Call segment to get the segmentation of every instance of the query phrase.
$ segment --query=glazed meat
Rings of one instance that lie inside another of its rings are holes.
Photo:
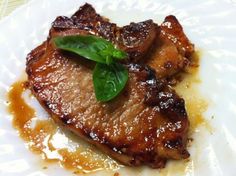
[[[61,52],[53,48],[40,46],[39,50],[33,51],[29,58],[27,66],[27,72],[29,80],[29,84],[32,91],[44,108],[52,115],[53,119],[57,122],[63,123],[65,127],[71,130],[84,139],[96,145],[101,149],[119,161],[127,165],[139,165],[144,163],[157,168],[164,167],[165,161],[169,158],[176,159],[187,158],[189,155],[185,148],[186,144],[187,132],[189,124],[184,106],[184,101],[176,95],[176,93],[170,89],[162,82],[155,77],[154,71],[147,67],[141,66],[137,64],[130,64],[126,65],[129,70],[129,82],[122,94],[112,101],[107,103],[101,103],[96,100],[92,80],[92,68],[93,64],[81,58]]]
[[[115,24],[110,22],[106,19],[97,14],[94,8],[90,4],[86,4],[80,8],[71,18],[65,17],[58,17],[53,23],[50,33],[50,37],[70,35],[83,34],[97,35],[110,41],[122,50],[128,53],[129,57],[129,61],[133,61],[137,62],[146,56],[150,49],[152,45],[158,36],[160,31],[158,25],[152,22],[152,20],[148,20],[143,22],[137,23],[132,23],[128,25],[121,28]]]
[[[158,38],[155,42],[153,49],[150,56],[146,61],[145,63],[153,68],[155,68],[156,74],[158,78],[163,78],[170,77],[184,70],[185,67],[191,62],[190,58],[194,51],[194,47],[193,45],[188,39],[184,33],[182,27],[178,21],[175,16],[170,15],[172,16],[167,16],[162,24],[161,23],[160,30],[160,34]]]
[[[84,4],[71,18],[65,17],[59,17],[54,21],[48,38],[45,42],[30,53],[27,58],[26,71],[28,75],[29,86],[32,92],[41,104],[48,112],[56,122],[62,125],[90,143],[94,144],[100,149],[115,159],[126,165],[135,166],[145,164],[155,168],[163,168],[167,159],[179,159],[188,158],[189,154],[186,148],[187,135],[189,123],[183,99],[178,96],[170,87],[166,82],[164,78],[174,74],[183,69],[178,67],[175,71],[171,70],[169,75],[166,70],[161,74],[158,67],[150,67],[164,57],[155,54],[156,62],[153,55],[156,52],[165,50],[166,53],[172,52],[170,46],[177,52],[178,56],[182,58],[187,59],[194,48],[187,48],[181,34],[182,30],[178,32],[174,32],[156,24],[151,19],[140,23],[132,23],[121,28],[110,22],[106,19],[97,14],[90,4]],[[128,53],[129,57],[123,64],[129,70],[129,79],[127,85],[120,95],[111,101],[106,103],[98,102],[95,97],[92,79],[92,71],[94,63],[76,55],[56,49],[51,40],[54,36],[75,35],[96,35],[104,38],[112,42],[120,48]],[[170,36],[178,35],[179,44],[171,40]],[[166,44],[169,51],[164,47]]]
[[[165,78],[170,77],[184,70],[184,69],[190,62],[190,57],[194,51],[194,46],[185,35],[182,27],[178,21],[174,16],[167,16],[162,24],[159,26],[151,20],[138,23],[132,23],[129,25],[122,27],[118,27],[116,24],[109,22],[109,20],[100,16],[90,4],[84,4],[71,18],[60,16],[53,23],[50,32],[50,37],[81,34],[90,34],[99,36],[112,42],[119,48],[127,52],[129,56],[129,61],[146,64],[152,67],[156,72],[156,76],[159,78]]]

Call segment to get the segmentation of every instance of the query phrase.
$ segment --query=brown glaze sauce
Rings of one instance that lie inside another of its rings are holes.
[[[122,166],[107,156],[96,150],[93,146],[89,146],[89,144],[85,144],[77,139],[75,135],[64,131],[59,127],[50,119],[44,120],[39,120],[34,109],[27,104],[22,96],[26,89],[26,85],[24,81],[20,81],[13,84],[8,94],[9,104],[9,110],[13,117],[13,126],[18,130],[19,134],[26,142],[30,150],[37,154],[41,154],[43,159],[48,163],[54,163],[56,162],[67,169],[73,170],[75,174],[82,173],[87,173],[99,170],[116,170]],[[210,130],[208,122],[204,119],[203,114],[206,111],[208,104],[198,91],[197,85],[201,82],[198,75],[199,53],[196,53],[193,57],[194,64],[187,68],[186,73],[180,76],[184,79],[174,87],[177,93],[184,98],[190,122],[190,137],[199,126],[203,126]],[[183,162],[173,161],[170,168],[168,167],[160,171],[161,176],[171,172],[183,174],[186,170],[191,169],[191,164],[188,160]],[[72,142],[76,143],[74,148],[69,147]],[[116,172],[114,176],[121,175]],[[43,169],[48,168],[44,166]],[[35,122],[33,126],[33,122]]]
[[[208,104],[207,100],[202,97],[200,92],[199,91],[198,86],[201,82],[200,78],[199,77],[199,67],[200,51],[198,51],[193,54],[192,58],[192,62],[190,66],[185,69],[186,73],[184,73],[180,76],[183,78],[174,88],[178,94],[179,95],[185,100],[185,105],[188,115],[190,123],[190,131],[189,129],[190,135],[188,136],[191,136],[194,132],[200,125],[207,129],[210,133],[212,131],[211,127],[208,121],[205,120],[204,117],[203,113],[207,110]]]
[[[30,150],[37,154],[41,154],[42,158],[48,163],[52,163],[57,162],[62,166],[75,172],[75,174],[80,173],[86,173],[99,170],[106,169],[110,169],[112,170],[117,169],[121,166],[106,155],[102,154],[95,149],[91,146],[86,145],[80,142],[78,145],[73,145],[73,148],[69,147],[73,141],[76,141],[76,137],[71,134],[67,134],[60,129],[52,120],[37,120],[36,113],[34,109],[27,104],[22,96],[26,89],[25,82],[20,81],[13,84],[8,94],[9,104],[9,110],[13,117],[13,126],[18,130],[20,137],[25,140]],[[42,168],[45,169],[45,166]]]

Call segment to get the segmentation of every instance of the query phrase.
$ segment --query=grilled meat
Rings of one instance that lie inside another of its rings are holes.
[[[151,53],[149,58],[147,59],[145,63],[153,68],[155,68],[157,77],[162,78],[170,77],[184,70],[185,67],[189,64],[191,60],[190,59],[191,56],[194,52],[194,46],[188,39],[184,33],[182,27],[178,21],[174,16],[171,15],[166,17],[164,21],[161,25],[160,28],[160,34],[153,47],[154,48]]]
[[[50,37],[81,34],[90,34],[99,36],[112,42],[119,48],[127,52],[129,56],[129,62],[131,61],[137,63],[144,63],[152,67],[156,72],[156,76],[159,78],[165,78],[170,77],[184,70],[184,69],[190,62],[190,57],[194,51],[194,46],[185,35],[182,27],[178,21],[174,16],[167,16],[162,24],[159,26],[150,20],[138,23],[132,23],[129,25],[122,27],[118,27],[116,24],[109,22],[109,20],[100,16],[90,4],[84,4],[71,18],[60,16],[54,21],[50,32]]]
[[[167,159],[181,159],[189,157],[186,147],[187,135],[189,123],[183,100],[169,87],[163,78],[174,74],[183,69],[183,67],[167,71],[162,72],[160,68],[171,60],[176,58],[168,57],[176,54],[183,59],[187,59],[192,50],[183,50],[186,46],[182,37],[177,38],[183,43],[177,43],[167,36],[180,35],[181,31],[175,32],[164,27],[160,27],[151,20],[139,23],[131,23],[130,25],[120,28],[106,19],[97,14],[90,4],[84,4],[71,18],[65,17],[59,17],[54,21],[48,38],[45,42],[30,53],[27,58],[26,71],[28,75],[29,87],[43,107],[51,114],[53,119],[75,133],[83,139],[95,145],[100,149],[125,165],[135,166],[145,164],[155,168],[163,168]],[[92,79],[92,71],[94,63],[76,55],[56,49],[52,43],[52,38],[56,36],[73,35],[96,35],[104,38],[110,41],[129,54],[129,59],[123,64],[129,70],[129,81],[122,93],[118,97],[107,103],[98,102],[95,97]],[[155,67],[150,68],[150,66],[155,66],[155,62],[162,64]],[[162,55],[163,49],[168,56]]]
[[[93,7],[88,4],[83,5],[71,18],[65,17],[58,17],[53,23],[52,28],[50,32],[50,36],[54,37],[58,35],[62,36],[68,35],[85,34],[96,35],[106,39],[112,42],[119,48],[124,51],[128,53],[129,57],[129,61],[136,61],[136,62],[146,56],[151,47],[154,42],[160,31],[158,26],[152,20],[148,20],[143,22],[137,23],[132,23],[129,25],[120,28],[115,24],[110,22],[106,19],[97,14]]]

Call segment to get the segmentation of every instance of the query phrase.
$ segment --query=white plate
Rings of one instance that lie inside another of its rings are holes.
[[[196,176],[209,175],[216,176],[220,175],[229,176],[236,176],[236,170],[236,77],[236,9],[236,0],[223,0],[219,1],[213,0],[202,0],[196,1],[178,0],[149,0],[148,2],[144,0],[119,0],[113,1],[99,0],[86,0],[95,7],[98,12],[115,22],[121,25],[127,24],[131,21],[139,21],[151,18],[155,21],[160,23],[166,15],[173,14],[179,19],[191,41],[202,51],[200,73],[202,82],[200,86],[202,93],[210,103],[205,116],[210,122],[214,129],[212,134],[203,134],[200,128],[196,131],[194,143],[190,148],[191,156],[191,160],[183,173],[174,172],[174,168],[168,167],[165,173],[160,171],[146,168],[136,170],[132,169],[124,168],[118,171],[122,175],[150,175],[181,175]],[[11,116],[6,109],[6,94],[11,84],[19,78],[25,68],[25,58],[27,53],[42,42],[47,36],[50,25],[56,16],[63,15],[69,16],[80,6],[86,2],[83,0],[33,0],[16,11],[4,19],[0,23],[0,120],[0,175],[9,176],[17,175],[19,176],[72,175],[72,173],[61,168],[57,165],[50,166],[47,170],[43,170],[39,163],[40,157],[31,153],[26,148],[23,141],[18,136],[16,131],[11,124]],[[113,175],[106,171],[94,173],[93,175]]]

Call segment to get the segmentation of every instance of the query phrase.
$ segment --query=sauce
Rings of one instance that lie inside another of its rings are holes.
[[[208,121],[204,117],[204,113],[208,107],[208,103],[201,95],[199,91],[198,86],[201,82],[199,78],[199,68],[198,64],[199,64],[200,53],[196,52],[192,57],[192,65],[186,68],[186,72],[179,76],[183,78],[174,88],[178,95],[182,97],[185,101],[185,106],[188,114],[188,118],[190,122],[189,135],[190,138],[196,134],[199,127],[203,128],[208,132],[212,133],[212,128]],[[179,175],[185,175],[189,174],[192,175],[196,166],[195,162],[199,159],[197,158],[198,154],[195,154],[190,156],[187,160],[175,161],[168,162],[165,168],[160,170],[160,176]],[[200,151],[198,147],[198,144],[194,143],[194,148],[196,152],[200,154]],[[192,146],[192,139],[190,139],[188,146]]]
[[[65,131],[48,118],[45,120],[38,119],[35,110],[27,104],[22,96],[26,89],[25,82],[17,82],[12,85],[8,95],[9,103],[9,110],[12,115],[13,113],[13,126],[18,130],[19,134],[27,143],[29,149],[35,153],[40,154],[46,163],[58,163],[62,166],[73,171],[74,174],[93,172],[99,170],[112,170],[114,171],[122,167],[115,161],[98,151],[92,146],[80,140],[74,135]],[[201,82],[198,76],[198,53],[192,58],[194,64],[187,68],[187,73],[180,76],[184,79],[174,87],[177,93],[184,98],[190,122],[190,135],[191,137],[199,126],[203,126],[210,129],[210,126],[203,117],[203,113],[206,111],[208,104],[198,91],[197,85]],[[193,167],[191,158],[190,160],[176,161],[169,162],[166,168],[159,171],[162,176],[172,173],[177,173],[181,176]],[[114,176],[119,176],[119,173],[115,173]],[[48,169],[44,165],[43,169]]]
[[[192,59],[192,65],[186,68],[186,73],[184,73],[180,76],[184,79],[173,88],[176,90],[177,94],[181,96],[185,101],[185,105],[188,115],[190,123],[190,130],[189,128],[190,135],[188,136],[191,136],[199,126],[203,126],[204,127],[210,132],[212,131],[211,127],[204,117],[203,114],[207,109],[208,105],[208,102],[202,97],[200,92],[199,91],[198,86],[201,81],[198,74],[199,70],[199,66],[198,66],[200,54],[199,52],[195,52],[191,59]]]
[[[67,134],[60,129],[53,121],[49,119],[45,120],[39,120],[37,119],[35,110],[27,104],[22,96],[23,92],[26,90],[24,82],[15,82],[12,86],[8,94],[9,104],[9,110],[12,115],[13,113],[13,126],[18,130],[20,137],[24,139],[27,143],[28,148],[35,153],[40,154],[44,160],[48,163],[53,163],[57,162],[61,165],[66,168],[74,171],[74,173],[86,173],[99,170],[108,169],[117,169],[121,166],[119,164],[107,156],[101,153],[91,146],[89,146],[80,142],[72,147],[69,146],[77,139],[71,134]],[[43,167],[44,170],[48,167]]]

